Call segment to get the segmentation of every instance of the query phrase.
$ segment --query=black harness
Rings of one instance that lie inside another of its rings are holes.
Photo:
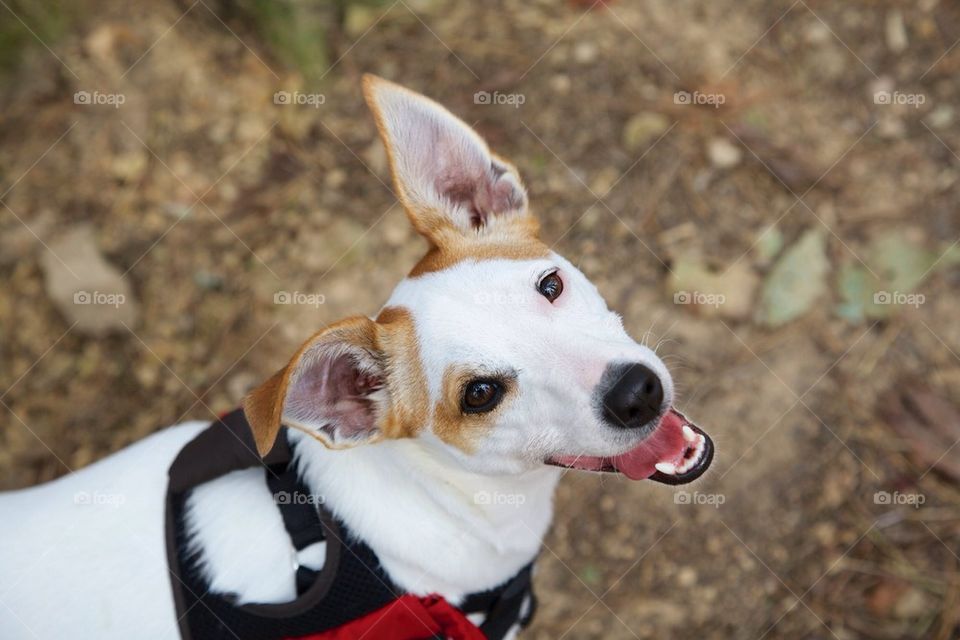
[[[291,464],[291,453],[284,427],[274,448],[262,461],[259,457],[243,410],[237,409],[212,424],[182,448],[170,468],[166,510],[167,555],[180,630],[183,640],[277,640],[327,632],[380,609],[406,593],[386,576],[374,551],[322,506],[299,498],[311,495]],[[281,604],[237,604],[231,596],[211,593],[199,570],[197,557],[190,551],[184,523],[185,503],[191,489],[230,472],[265,465],[265,478],[275,500],[294,548],[299,551],[317,542],[326,542],[326,557],[322,569],[316,571],[300,566],[296,572],[297,599]],[[501,640],[516,623],[526,626],[532,617],[536,603],[531,583],[532,563],[502,585],[485,592],[469,595],[458,608],[464,613],[486,613],[480,629],[490,640]]]

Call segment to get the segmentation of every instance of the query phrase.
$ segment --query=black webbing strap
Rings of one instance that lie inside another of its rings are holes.
[[[301,481],[290,464],[272,465],[265,470],[266,481],[281,515],[286,530],[294,547],[298,552],[313,544],[325,541],[324,532],[316,505],[317,501]],[[319,576],[319,572],[304,566],[298,566],[296,572],[296,582],[297,592],[300,596],[309,589]]]
[[[537,603],[532,586],[532,575],[533,563],[531,563],[501,587],[482,593],[469,595],[459,607],[466,614],[485,612],[486,616],[479,629],[491,640],[499,640],[505,637],[515,624],[519,623],[523,627],[527,626],[535,612]],[[522,617],[524,601],[529,598],[529,608]]]

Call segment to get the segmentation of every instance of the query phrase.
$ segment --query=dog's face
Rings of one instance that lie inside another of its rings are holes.
[[[280,423],[305,432],[334,448],[369,445],[386,438],[416,438],[469,470],[486,474],[518,473],[548,464],[597,471],[620,471],[632,478],[652,478],[671,483],[690,481],[708,468],[713,445],[705,434],[672,409],[673,382],[664,364],[652,351],[631,339],[597,290],[579,270],[540,241],[517,170],[491,152],[473,130],[436,103],[386,81],[367,76],[363,87],[388,153],[397,193],[412,223],[431,245],[427,254],[399,285],[376,320],[353,317],[325,328],[305,343],[287,366],[245,399],[245,408],[262,454],[271,448]]]

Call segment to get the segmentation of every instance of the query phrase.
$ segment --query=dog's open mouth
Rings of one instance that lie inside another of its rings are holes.
[[[668,484],[685,484],[701,476],[711,464],[714,452],[713,442],[705,432],[691,422],[681,413],[671,408],[661,419],[655,430],[634,449],[612,457],[584,456],[558,456],[547,460],[548,464],[574,469],[602,472],[619,472],[634,480],[649,479]]]

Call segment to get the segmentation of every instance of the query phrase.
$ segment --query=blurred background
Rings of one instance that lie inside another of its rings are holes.
[[[717,0],[713,2],[549,0],[462,3],[448,0],[347,1],[177,0],[120,2],[1,0],[0,27],[0,489],[20,488],[64,475],[177,420],[213,418],[283,363],[301,341],[324,324],[352,313],[373,314],[425,249],[392,195],[384,153],[360,93],[360,73],[373,72],[430,95],[470,123],[524,175],[546,240],[591,277],[634,335],[659,348],[680,384],[679,406],[714,436],[719,452],[708,476],[682,488],[570,472],[559,489],[555,523],[539,562],[540,612],[527,638],[957,638],[960,621],[960,248],[960,84],[960,5],[950,1]]]

